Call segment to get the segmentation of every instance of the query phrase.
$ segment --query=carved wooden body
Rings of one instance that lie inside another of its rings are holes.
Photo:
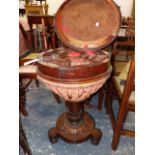
[[[63,139],[68,142],[75,143],[82,142],[90,138],[93,144],[98,144],[101,138],[102,134],[100,130],[95,128],[95,123],[92,117],[87,113],[83,111],[83,106],[82,101],[86,100],[91,95],[97,91],[103,85],[110,75],[112,69],[110,63],[109,64],[110,58],[110,54],[104,51],[97,51],[99,52],[93,51],[74,51],[70,49],[65,49],[59,48],[61,49],[50,50],[45,52],[41,55],[40,60],[38,64],[38,79],[45,83],[45,84],[51,91],[64,98],[68,107],[68,111],[60,115],[57,121],[55,128],[49,129],[49,138],[52,143],[57,142],[59,136]]]
[[[53,143],[57,142],[58,138],[60,137],[67,142],[76,143],[82,142],[90,138],[93,144],[98,144],[101,138],[102,134],[101,130],[95,128],[95,123],[92,117],[88,113],[84,112],[82,101],[86,100],[89,96],[97,91],[103,85],[110,75],[112,69],[110,63],[110,54],[104,51],[100,50],[101,47],[104,47],[111,43],[116,37],[120,26],[120,13],[116,5],[110,0],[68,0],[63,3],[57,11],[55,23],[56,23],[56,30],[58,35],[61,40],[66,46],[70,47],[70,49],[56,49],[44,52],[41,56],[38,65],[38,78],[47,85],[48,88],[53,91],[60,96],[63,97],[68,107],[68,111],[60,115],[57,121],[55,128],[51,128],[48,133],[50,141]]]

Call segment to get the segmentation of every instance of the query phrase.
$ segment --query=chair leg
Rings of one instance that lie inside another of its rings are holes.
[[[112,89],[112,85],[111,81],[112,80],[108,81],[107,88],[107,90],[105,94],[105,100],[106,112],[109,114],[111,107],[110,109],[112,102],[113,98],[112,93],[113,95]]]
[[[25,110],[26,96],[25,97],[26,94],[26,88],[31,84],[32,80],[31,78],[28,82],[27,82],[25,86],[23,85],[22,78],[20,78],[19,81],[19,109],[21,113],[25,116],[28,116],[28,113],[26,109]]]
[[[22,148],[25,154],[30,155],[32,155],[29,145],[27,141],[27,139],[23,128],[21,118],[19,113],[19,144]]]
[[[107,111],[108,115],[109,114],[112,124],[113,131],[115,128],[115,121],[116,123],[115,118],[112,107],[113,97],[113,84],[110,82],[107,90],[105,103]]]
[[[104,94],[104,90],[102,86],[99,91],[99,95],[98,104],[98,110],[101,111],[102,109],[102,105]]]
[[[21,113],[25,116],[28,116],[28,113],[26,109],[25,108],[25,104],[24,106],[21,102],[19,105],[19,109]]]
[[[39,80],[35,79],[36,86],[39,87]]]
[[[22,134],[18,135],[20,136],[19,141],[19,143],[23,150],[25,154],[29,155],[33,155],[32,154],[25,139],[23,135]]]
[[[22,80],[20,80],[19,93],[19,109],[21,113],[25,116],[28,116],[28,113],[26,109],[25,108],[26,97],[25,96],[25,90],[22,84]]]
[[[123,102],[120,107],[120,109],[118,115],[118,116],[115,129],[114,132],[112,143],[112,149],[115,150],[117,149],[120,137],[121,133],[121,131],[125,117],[126,117],[126,110],[122,105],[124,105]]]

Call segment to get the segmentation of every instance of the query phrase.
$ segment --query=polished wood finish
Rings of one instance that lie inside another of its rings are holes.
[[[67,46],[73,49],[81,50],[87,46],[90,49],[94,49],[94,50],[103,48],[110,44],[117,36],[117,33],[120,27],[121,20],[121,15],[119,10],[116,5],[116,4],[111,1],[107,0],[68,0],[63,3],[59,8],[56,14],[56,21],[55,19],[57,33],[63,43]],[[80,26],[75,26],[78,25]]]
[[[53,143],[57,142],[59,137],[68,142],[73,143],[79,143],[84,141],[90,138],[92,143],[97,145],[100,141],[102,134],[100,130],[95,128],[95,123],[92,117],[88,113],[84,112],[83,105],[83,101],[87,99],[90,95],[99,89],[110,75],[111,71],[111,66],[109,62],[110,60],[110,54],[104,51],[97,51],[99,52],[94,51],[94,60],[95,61],[88,61],[93,59],[87,55],[87,51],[83,51],[73,52],[72,50],[64,49],[60,48],[60,49],[51,50],[47,51],[42,54],[42,61],[38,61],[38,78],[44,82],[48,88],[55,92],[62,97],[63,97],[66,102],[68,108],[68,112],[64,113],[60,115],[57,121],[55,128],[51,128],[48,133],[50,141]],[[68,56],[73,53],[79,54],[79,57],[73,58]],[[102,56],[102,61],[95,59]],[[75,60],[81,60],[79,65],[78,61]],[[78,62],[78,65],[75,65],[75,62]],[[63,59],[63,64],[61,60],[61,59]],[[68,64],[69,60],[71,62]],[[82,57],[85,56],[85,58]]]
[[[51,143],[55,143],[57,142],[59,137],[66,141],[66,142],[73,143],[79,143],[88,140],[90,137],[92,144],[98,145],[97,144],[99,143],[102,136],[102,133],[100,129],[96,129],[95,127],[95,123],[93,119],[88,113],[84,112],[83,106],[82,102],[77,103],[71,102],[66,102],[66,103],[68,107],[68,112],[62,113],[59,117],[56,123],[56,127],[54,128],[49,129],[48,134]]]
[[[106,95],[106,100],[107,110],[110,116],[111,121],[112,123],[112,127],[114,131],[112,142],[112,149],[115,150],[117,149],[119,141],[121,135],[129,136],[131,137],[135,136],[135,132],[134,131],[126,130],[123,129],[123,123],[125,119],[126,115],[128,111],[135,111],[135,102],[132,100],[131,102],[129,99],[134,87],[135,65],[135,59],[133,58],[132,60],[128,74],[128,75],[124,89],[123,94],[121,93],[117,83],[116,84],[115,76],[111,77],[111,82],[109,85],[108,91]],[[114,95],[115,94],[118,100],[120,106],[119,108],[119,112],[116,120],[115,118],[112,107],[112,103]]]
[[[46,78],[50,80],[58,81],[63,82],[61,81],[68,82],[75,82],[73,83],[80,81],[85,81],[91,77],[95,79],[96,78],[104,75],[105,73],[109,68],[111,66],[109,62],[103,63],[100,62],[100,63],[92,65],[83,66],[81,65],[77,66],[73,66],[67,67],[66,66],[60,67],[55,67],[51,68],[50,66],[47,66],[41,63],[38,63],[38,72],[41,76]]]
[[[59,137],[70,143],[77,143],[82,142],[90,138],[93,144],[98,144],[101,138],[102,134],[100,130],[95,128],[95,123],[91,116],[87,113],[83,111],[83,101],[89,98],[90,95],[94,93],[101,88],[110,75],[111,69],[109,53],[105,52],[100,49],[110,44],[117,36],[117,32],[120,26],[120,19],[121,15],[119,10],[113,1],[105,0],[67,0],[61,5],[56,14],[56,21],[55,19],[57,33],[62,42],[67,46],[71,48],[69,52],[67,48],[58,52],[59,51],[51,51],[50,50],[51,54],[47,51],[43,53],[42,60],[38,62],[38,79],[45,83],[50,90],[55,92],[62,97],[63,97],[68,107],[68,112],[61,114],[58,119],[55,128],[49,129],[48,135],[51,142],[56,143]],[[45,56],[49,53],[48,57]],[[47,57],[48,61],[45,61]]]

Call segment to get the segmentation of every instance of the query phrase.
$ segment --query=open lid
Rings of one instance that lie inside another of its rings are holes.
[[[110,44],[116,37],[120,27],[121,19],[121,15],[119,10],[115,3],[111,0],[66,0],[60,7],[57,12],[56,15],[56,30],[59,37],[64,44],[71,48],[80,50],[85,48],[94,49],[99,49],[104,47]]]

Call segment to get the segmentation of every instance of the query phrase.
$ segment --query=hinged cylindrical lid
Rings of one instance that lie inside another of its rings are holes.
[[[104,47],[110,44],[116,37],[120,27],[121,19],[120,11],[119,10],[115,3],[111,0],[66,0],[60,7],[57,12],[56,17],[56,27],[57,33],[62,42],[69,47],[73,48],[74,49],[82,49],[86,48],[93,49],[99,49]]]

